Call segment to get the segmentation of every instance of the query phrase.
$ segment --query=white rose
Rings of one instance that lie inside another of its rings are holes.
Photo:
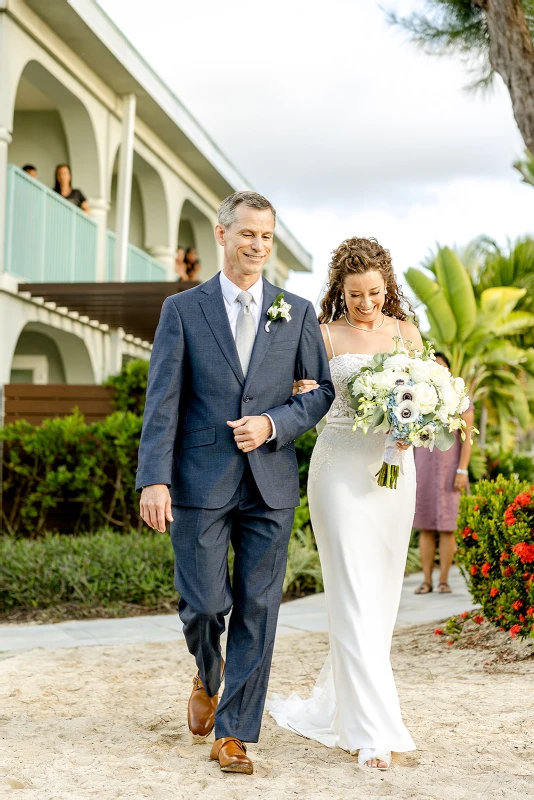
[[[411,365],[411,377],[414,382],[417,383],[427,382],[429,377],[429,365],[431,362],[426,362],[419,359],[413,359],[413,363]]]
[[[436,411],[435,416],[439,422],[440,422],[444,425],[448,425],[449,421],[449,413],[445,407],[443,407]]]
[[[435,362],[427,362],[431,365],[429,368],[429,378],[432,383],[439,387],[443,386],[451,381],[451,376],[449,370],[445,367]]]
[[[398,375],[392,370],[385,370],[382,372],[378,372],[373,374],[373,382],[375,386],[379,391],[392,389],[395,384],[395,380]]]
[[[434,411],[438,402],[438,395],[435,388],[429,383],[422,382],[417,384],[414,388],[416,389],[416,401],[420,407],[421,413],[423,414],[428,414]]]
[[[383,365],[385,369],[401,370],[408,370],[412,361],[412,360],[407,354],[403,353],[399,353],[389,357],[385,360]]]

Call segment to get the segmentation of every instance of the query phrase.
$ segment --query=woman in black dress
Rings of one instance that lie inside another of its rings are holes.
[[[56,167],[55,178],[55,183],[54,190],[67,200],[90,215],[90,206],[82,192],[78,189],[73,189],[71,182],[71,173],[70,166],[66,164],[61,164]]]

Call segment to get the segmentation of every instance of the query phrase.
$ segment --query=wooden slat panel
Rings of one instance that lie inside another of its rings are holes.
[[[101,386],[85,385],[68,385],[62,384],[50,385],[9,384],[4,387],[5,407],[4,423],[8,424],[17,420],[25,419],[32,424],[41,424],[43,420],[48,418],[63,417],[73,412],[74,408],[78,408],[85,418],[86,422],[101,421],[115,410],[112,400],[113,396],[112,390]]]

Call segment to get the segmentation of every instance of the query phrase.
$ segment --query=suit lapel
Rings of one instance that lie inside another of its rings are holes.
[[[201,287],[205,297],[199,301],[207,322],[213,333],[218,345],[240,383],[244,384],[245,380],[227,314],[220,284],[219,273]]]
[[[279,326],[276,322],[272,323],[268,333],[265,329],[265,325],[268,320],[267,315],[267,311],[274,301],[280,290],[271,284],[264,277],[263,282],[263,300],[261,317],[250,362],[245,385],[247,387],[261,364],[275,336]]]

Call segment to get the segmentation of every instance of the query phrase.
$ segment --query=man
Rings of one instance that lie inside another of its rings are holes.
[[[165,300],[152,352],[137,477],[142,518],[152,527],[163,532],[169,520],[175,557],[175,587],[180,594],[179,611],[187,644],[199,667],[188,706],[188,724],[194,737],[207,737],[215,727],[215,743],[210,754],[223,771],[251,774],[254,769],[243,742],[258,742],[268,681],[294,510],[300,499],[294,439],[317,423],[327,413],[334,396],[325,348],[311,303],[287,292],[284,299],[290,306],[290,321],[281,316],[288,309],[275,302],[280,290],[261,277],[273,244],[276,211],[266,198],[253,192],[238,192],[222,201],[214,236],[224,249],[224,270],[204,284]],[[312,391],[292,396],[293,381],[314,377],[319,385]],[[220,638],[231,608],[225,665],[221,655]],[[230,540],[235,553],[232,585],[229,578],[227,562]],[[224,674],[225,688],[219,704],[217,695]]]

